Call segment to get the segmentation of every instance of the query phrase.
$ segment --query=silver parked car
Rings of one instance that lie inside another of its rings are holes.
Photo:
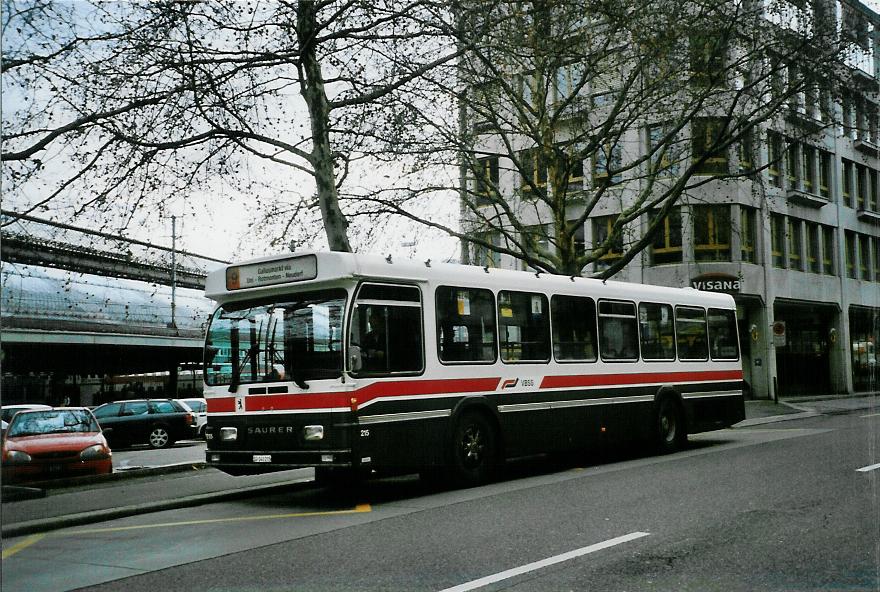
[[[196,422],[195,424],[198,435],[200,438],[204,438],[205,430],[207,419],[207,406],[205,398],[186,398],[184,399],[178,399],[178,401],[184,404],[192,410],[194,418]]]

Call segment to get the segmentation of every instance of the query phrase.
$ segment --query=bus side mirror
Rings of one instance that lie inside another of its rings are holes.
[[[361,349],[360,346],[354,345],[349,345],[349,370],[352,372],[359,372],[362,368],[363,365]]]

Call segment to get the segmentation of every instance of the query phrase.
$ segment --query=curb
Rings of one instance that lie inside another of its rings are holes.
[[[818,412],[809,410],[806,410],[799,413],[795,413],[763,417],[758,417],[744,420],[731,427],[737,428],[748,427],[766,424],[786,421],[803,419],[821,416],[823,414]]]
[[[83,525],[101,521],[166,510],[195,506],[208,502],[239,499],[289,490],[298,490],[310,488],[315,483],[313,479],[300,478],[279,483],[196,495],[163,501],[98,510],[48,518],[26,521],[0,528],[0,537],[14,537]]]

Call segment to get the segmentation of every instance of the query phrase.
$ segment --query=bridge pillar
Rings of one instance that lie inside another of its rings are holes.
[[[178,364],[175,360],[170,366],[168,372],[168,379],[166,389],[166,396],[170,398],[177,398],[178,392]]]

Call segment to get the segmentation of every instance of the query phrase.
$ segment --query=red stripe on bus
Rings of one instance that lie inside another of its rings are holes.
[[[432,395],[492,391],[496,390],[502,378],[422,380],[376,382],[351,392],[282,394],[264,395],[247,395],[245,404],[247,411],[291,410],[338,408],[350,407],[352,398],[356,399],[359,406],[378,398],[404,396]],[[231,397],[207,398],[209,414],[235,411],[235,398]]]
[[[577,375],[549,376],[544,377],[539,388],[556,388],[577,387],[666,383],[698,382],[728,380],[742,380],[743,374],[741,370],[724,371],[671,372],[665,373]]]
[[[214,413],[233,412],[235,408],[235,397],[224,397],[222,398],[206,398],[207,406],[207,411],[210,413]]]

